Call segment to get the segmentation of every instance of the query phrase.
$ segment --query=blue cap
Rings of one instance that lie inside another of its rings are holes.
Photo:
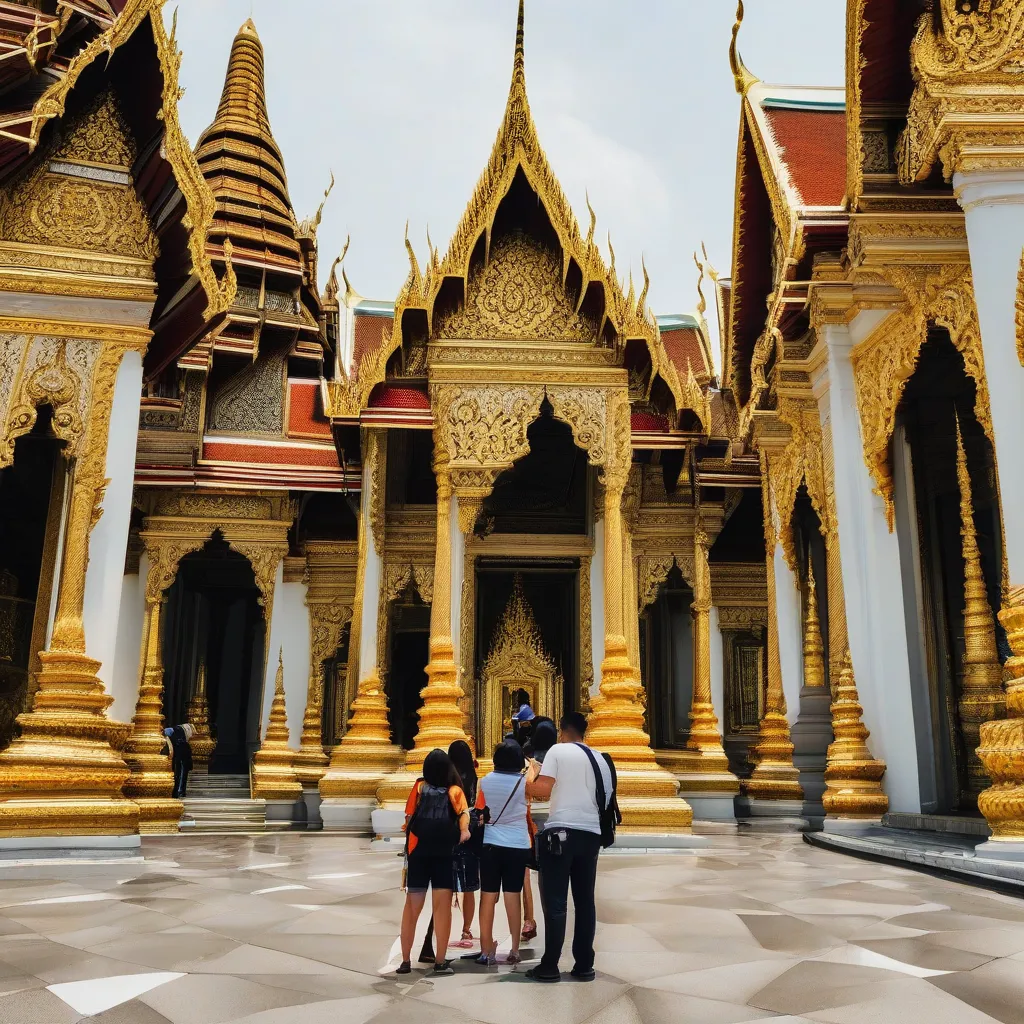
[[[168,737],[173,736],[173,728],[168,727],[163,730],[163,734]]]
[[[516,713],[512,715],[512,720],[518,722],[525,722],[530,721],[536,717],[534,712],[528,704],[523,704]]]

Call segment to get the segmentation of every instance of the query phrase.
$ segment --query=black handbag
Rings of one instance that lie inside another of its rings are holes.
[[[601,846],[606,849],[614,844],[616,829],[622,820],[617,801],[617,774],[611,756],[602,754],[609,768],[612,782],[612,791],[610,796],[606,793],[603,776],[593,751],[586,744],[578,743],[576,745],[584,751],[591,763],[595,775],[600,827],[601,827]]]

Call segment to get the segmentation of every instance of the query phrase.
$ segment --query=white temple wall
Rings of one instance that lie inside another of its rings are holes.
[[[129,351],[124,354],[116,377],[108,435],[105,471],[108,481],[102,504],[102,514],[90,536],[83,616],[87,655],[101,663],[97,675],[110,688],[114,664],[118,621],[131,512],[142,383],[142,358],[139,352]]]
[[[964,210],[994,432],[997,440],[997,469],[1004,528],[1004,540],[1011,584],[1024,584],[1024,477],[1016,449],[1024,435],[1024,369],[1016,352],[1016,301],[1024,238],[1024,169],[981,171],[954,175],[953,182],[957,197]]]
[[[381,553],[377,552],[370,523],[370,513],[372,489],[372,467],[364,464],[363,471],[361,508],[359,529],[363,531],[366,538],[366,553],[364,569],[358,656],[358,681],[362,682],[372,668],[377,668],[377,629],[378,609],[382,572],[382,562]]]
[[[115,699],[107,714],[114,720],[128,723],[133,717],[138,697],[142,636],[145,618],[145,583],[148,572],[148,557],[143,553],[140,558],[138,573],[123,575],[118,615],[116,625],[116,639],[111,669],[104,680],[108,692]]]
[[[725,718],[724,669],[724,640],[720,629],[719,610],[717,606],[711,606],[709,620],[710,626],[710,645],[711,687],[712,703],[719,725],[720,732],[724,735],[726,727]]]
[[[865,723],[871,734],[868,744],[874,755],[886,762],[888,769],[882,781],[893,811],[920,812],[921,804],[914,724],[899,544],[897,536],[889,531],[882,499],[873,492],[874,483],[865,464],[850,351],[856,343],[867,337],[888,312],[862,310],[849,325],[827,324],[824,330],[828,361],[827,395],[822,407],[823,421],[831,420],[835,473],[835,492],[850,649]]]
[[[604,520],[600,519],[594,526],[594,553],[591,560],[590,586],[591,592],[591,634],[593,669],[593,684],[590,694],[597,695],[601,679],[601,665],[604,655],[605,631],[605,597]]]
[[[790,727],[797,722],[800,711],[800,693],[803,683],[802,641],[800,595],[796,585],[796,579],[785,558],[781,544],[776,544],[774,555],[776,609],[779,650],[787,717]]]
[[[310,651],[308,609],[305,603],[306,587],[303,583],[283,582],[283,559],[277,569],[274,599],[268,637],[261,723],[261,739],[265,734],[274,693],[279,654],[283,649],[284,684],[290,747],[298,749],[300,743],[309,673]]]

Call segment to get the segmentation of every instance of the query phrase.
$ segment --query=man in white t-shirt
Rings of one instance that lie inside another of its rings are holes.
[[[546,825],[538,841],[538,857],[545,924],[545,951],[539,965],[527,972],[527,977],[537,981],[556,982],[560,980],[559,963],[566,930],[568,892],[571,884],[575,911],[575,925],[572,948],[575,962],[570,975],[578,981],[594,980],[594,940],[596,929],[595,889],[598,858],[601,847],[601,829],[594,761],[602,775],[606,806],[611,799],[613,791],[612,773],[603,756],[593,753],[593,762],[583,741],[588,723],[582,714],[570,711],[561,718],[559,742],[547,752],[539,776],[527,786],[527,796],[540,800],[550,799],[550,809]]]

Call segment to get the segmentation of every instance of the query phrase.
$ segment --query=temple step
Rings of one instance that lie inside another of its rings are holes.
[[[208,774],[204,769],[191,772],[187,784],[187,797],[192,798],[250,798],[250,782],[248,774]]]
[[[266,828],[265,801],[245,797],[231,798],[189,797],[184,800],[184,813],[180,826],[183,831],[198,832],[245,832],[262,831]]]

